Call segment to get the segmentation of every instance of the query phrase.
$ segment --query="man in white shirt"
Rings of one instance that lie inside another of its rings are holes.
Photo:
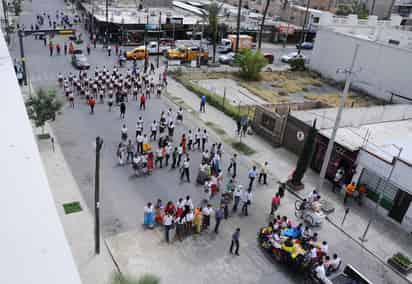
[[[165,148],[165,164],[167,168],[169,164],[169,159],[172,153],[173,147],[172,148],[171,143],[168,143]]]
[[[151,132],[150,139],[156,140],[157,128],[158,126],[156,120],[154,120],[153,123],[152,122],[150,129],[151,127]]]
[[[210,215],[212,214],[213,210],[210,204],[209,204],[202,209],[203,221],[203,228],[207,230],[210,225]]]
[[[143,154],[143,137],[140,133],[136,138],[137,146],[137,151],[142,154]]]
[[[173,223],[173,216],[168,213],[167,213],[164,218],[165,234],[165,239],[168,244],[169,242],[169,232],[172,227]]]
[[[143,130],[144,121],[142,117],[140,115],[139,117],[136,124],[136,136],[139,136],[137,135],[142,134]]]
[[[249,181],[249,185],[248,189],[251,190],[252,190],[252,188],[255,178],[256,180],[257,175],[257,171],[256,166],[253,166],[251,170],[249,170],[248,175]]]
[[[162,148],[159,147],[156,152],[156,156],[155,165],[156,168],[159,163],[160,165],[159,169],[160,168],[162,168],[163,161],[163,157]]]
[[[187,196],[186,197],[184,204],[185,205],[185,209],[192,210],[194,209],[193,203],[189,195]]]
[[[247,192],[243,192],[243,193],[241,197],[243,205],[242,206],[242,214],[243,212],[245,216],[248,216],[248,207],[251,203],[252,196],[250,188]]]
[[[317,278],[323,281],[326,277],[325,267],[324,266],[322,261],[320,261],[316,267],[315,266],[315,270],[314,268]]]
[[[236,212],[242,196],[243,196],[243,192],[242,187],[243,187],[242,185],[238,185],[236,189],[235,188],[234,197],[234,201],[233,212]]]
[[[187,182],[190,183],[190,175],[189,171],[190,165],[190,161],[189,157],[186,157],[183,163],[182,169],[181,172],[180,180],[183,181],[184,176],[186,176]]]
[[[202,134],[201,141],[202,139],[202,152],[204,152],[206,143],[207,143],[208,138],[208,134],[206,129],[205,128]]]

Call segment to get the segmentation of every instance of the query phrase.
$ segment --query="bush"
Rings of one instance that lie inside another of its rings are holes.
[[[263,68],[268,64],[267,60],[260,51],[253,52],[249,49],[244,49],[237,53],[234,60],[234,64],[240,67],[239,75],[244,79],[253,81],[254,80],[260,80],[260,73]]]
[[[26,102],[26,106],[29,118],[35,121],[35,127],[42,127],[42,133],[44,133],[44,126],[47,121],[54,120],[56,116],[56,114],[60,109],[62,107],[62,103],[56,98],[56,94],[55,90],[50,90],[47,92],[41,88],[36,92],[35,96],[30,97]]]
[[[289,64],[293,72],[294,71],[301,71],[305,70],[305,60],[302,58],[297,58],[289,61]]]

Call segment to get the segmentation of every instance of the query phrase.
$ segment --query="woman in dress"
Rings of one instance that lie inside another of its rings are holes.
[[[155,221],[157,224],[162,225],[163,223],[164,214],[163,213],[163,205],[161,199],[158,199],[156,204],[154,208],[155,208]]]
[[[144,208],[144,224],[147,228],[151,228],[150,229],[154,227],[154,210],[153,206],[151,202],[149,202]]]

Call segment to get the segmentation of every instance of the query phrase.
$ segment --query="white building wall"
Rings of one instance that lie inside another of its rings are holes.
[[[323,76],[331,78],[338,81],[344,81],[345,75],[341,73],[336,73],[338,68],[348,68],[351,62],[356,44],[360,45],[359,51],[355,67],[358,72],[352,84],[374,96],[385,100],[389,100],[391,95],[387,91],[391,91],[401,95],[412,99],[412,77],[411,73],[412,61],[412,50],[404,49],[390,46],[380,43],[358,38],[326,29],[320,29],[317,34],[315,46],[309,64],[310,68],[320,72]]]

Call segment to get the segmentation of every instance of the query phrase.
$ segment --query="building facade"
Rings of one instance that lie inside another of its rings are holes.
[[[412,32],[405,30],[399,25],[402,19],[400,16],[393,17],[392,21],[377,21],[376,15],[366,20],[358,20],[356,14],[345,18],[338,18],[328,13],[321,16],[319,24],[314,49],[309,64],[310,68],[335,81],[345,81],[345,73],[336,71],[339,69],[348,68],[354,55],[355,46],[360,45],[354,68],[357,77],[352,83],[353,87],[360,89],[377,98],[392,102],[396,100],[402,102],[412,100],[412,95],[410,91],[412,87],[412,82],[410,75],[410,68],[412,60]]]

